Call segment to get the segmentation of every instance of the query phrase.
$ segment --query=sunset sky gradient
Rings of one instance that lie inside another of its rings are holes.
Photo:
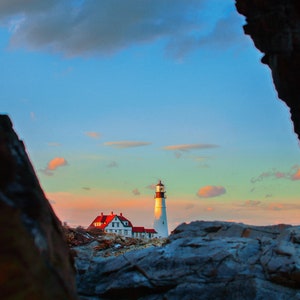
[[[0,94],[1,112],[9,115],[20,138],[24,140],[27,150],[46,195],[59,218],[73,226],[88,226],[99,213],[121,212],[136,226],[151,227],[153,223],[154,203],[154,185],[161,179],[166,186],[169,229],[173,229],[180,223],[195,220],[227,220],[259,225],[280,223],[299,224],[300,208],[300,155],[299,144],[293,129],[288,108],[278,99],[273,84],[270,70],[260,62],[262,55],[243,32],[244,18],[235,11],[234,0],[30,0],[0,1]]]

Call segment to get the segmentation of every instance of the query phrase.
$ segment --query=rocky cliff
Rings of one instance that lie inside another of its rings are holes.
[[[300,299],[300,227],[295,227],[283,225],[259,227],[233,223],[219,222],[202,222],[198,221],[178,226],[163,246],[153,246],[135,251],[123,252],[115,257],[106,258],[99,254],[97,243],[73,248],[76,255],[76,264],[78,271],[78,287],[80,299],[85,300],[107,299],[154,300],[172,299],[179,300],[210,299],[247,300],[262,299],[267,300],[284,299],[289,300]]]
[[[247,24],[244,27],[245,33],[251,36],[256,47],[265,54],[262,59],[263,63],[268,65],[272,72],[273,80],[279,96],[290,108],[291,116],[294,126],[294,130],[300,138],[300,103],[299,99],[300,95],[300,6],[300,0],[236,0],[236,5],[238,12],[245,16]]]
[[[26,299],[30,300],[35,299],[51,300],[56,299],[76,299],[75,279],[73,264],[62,231],[60,222],[55,215],[42,190],[28,157],[23,143],[18,138],[14,131],[9,117],[5,115],[0,115],[0,239],[1,243],[0,252],[0,291],[1,299],[21,300]]]

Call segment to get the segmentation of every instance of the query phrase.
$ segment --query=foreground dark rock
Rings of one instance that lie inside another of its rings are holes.
[[[13,130],[11,120],[5,115],[0,115],[0,238],[1,242],[0,253],[0,291],[1,299],[21,300],[26,299],[52,299],[77,299],[75,287],[75,278],[73,265],[70,258],[69,250],[65,242],[60,223],[54,213],[43,192],[27,155],[23,144]]]
[[[300,299],[300,227],[283,225],[260,227],[233,223],[219,222],[202,222],[198,221],[187,224],[183,224],[178,227],[162,247],[152,246],[140,250],[127,252],[115,257],[107,258],[97,255],[87,247],[75,247],[76,256],[76,265],[78,269],[78,288],[81,299],[145,299],[149,300],[170,299],[229,299],[233,300],[248,299]],[[91,246],[97,247],[97,242]]]
[[[300,103],[299,99],[300,91],[300,0],[236,0],[236,5],[239,12],[245,16],[247,24],[244,27],[245,33],[251,36],[256,47],[265,54],[263,55],[262,62],[268,65],[272,71],[273,79],[279,98],[286,102],[290,109],[292,120],[294,124],[294,130],[300,138]]]

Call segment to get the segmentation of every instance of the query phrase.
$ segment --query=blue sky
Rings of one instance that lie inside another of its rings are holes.
[[[214,0],[156,0],[64,1],[52,0],[45,3],[35,0],[29,0],[25,6],[21,0],[0,3],[0,97],[2,112],[9,114],[19,135],[24,141],[43,188],[59,218],[73,225],[87,226],[99,212],[121,211],[137,226],[152,226],[154,204],[152,187],[160,178],[165,183],[168,195],[167,204],[170,231],[179,223],[199,219],[209,220],[214,219],[231,220],[254,224],[297,223],[300,207],[298,203],[300,171],[299,146],[290,121],[288,108],[277,98],[269,69],[260,63],[261,53],[255,49],[250,38],[243,34],[244,18],[235,12],[234,1]]]

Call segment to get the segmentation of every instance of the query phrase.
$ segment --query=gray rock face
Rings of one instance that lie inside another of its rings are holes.
[[[77,299],[75,284],[75,274],[68,248],[63,235],[60,222],[55,215],[41,188],[32,166],[25,150],[24,144],[18,138],[12,127],[10,119],[5,115],[0,115],[0,239],[1,243],[0,252],[0,298],[6,300],[41,299],[45,300],[62,299]]]
[[[282,225],[259,227],[233,223],[219,222],[203,222],[198,221],[188,224],[182,224],[173,232],[164,246],[151,248],[128,252],[114,258],[93,257],[87,260],[87,254],[82,248],[77,252],[76,265],[81,267],[81,274],[78,274],[78,288],[81,299],[181,299],[252,299],[300,299],[300,227],[295,227]]]

